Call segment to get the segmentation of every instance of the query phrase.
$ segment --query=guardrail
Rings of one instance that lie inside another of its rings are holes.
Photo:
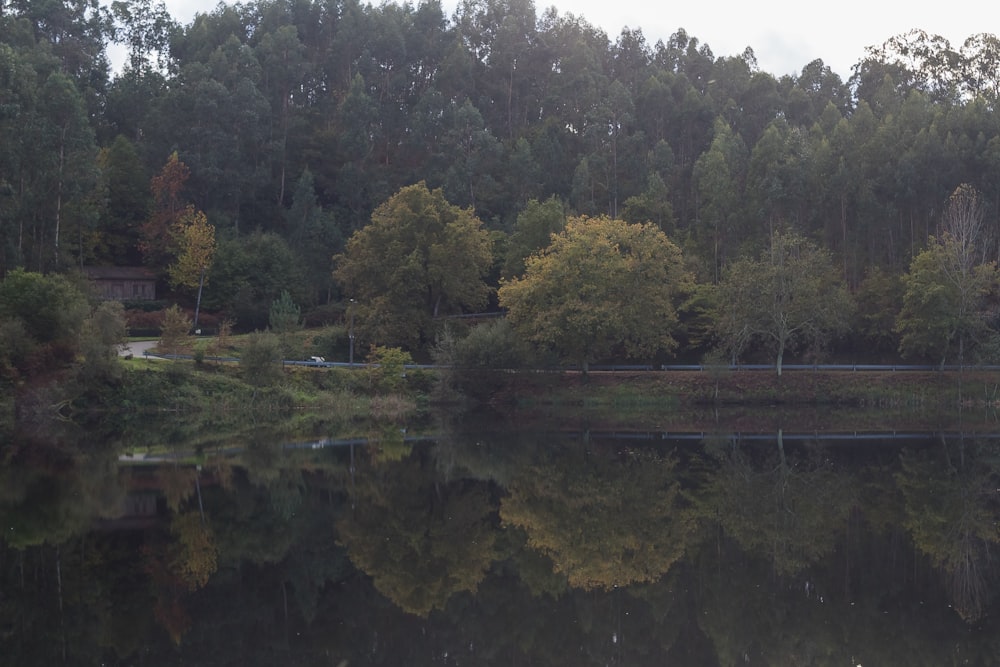
[[[782,364],[782,371],[839,371],[862,372],[870,371],[893,372],[922,371],[926,372],[949,371],[1000,371],[1000,365],[969,365],[873,364],[856,363],[852,364]],[[731,372],[754,371],[777,372],[776,364],[737,364],[733,365],[689,364],[599,364],[588,366],[588,372],[675,371],[727,371]],[[281,360],[282,365],[319,368],[360,368],[377,367],[377,364],[302,360]],[[175,360],[189,360],[195,357],[189,354],[154,354],[146,350],[142,353],[147,357]],[[444,365],[424,364],[406,364],[404,369],[439,370],[449,367]],[[203,356],[202,361],[237,363],[240,358],[234,357]],[[583,371],[579,365],[545,369],[523,369],[519,370]],[[510,372],[519,369],[490,369],[500,371]]]
[[[1000,365],[956,365],[886,364],[856,364],[782,364],[782,371],[891,371],[958,371],[965,370],[1000,371]],[[693,364],[689,365],[661,365],[659,370],[670,371],[696,371],[717,370],[740,371],[769,371],[776,372],[778,366],[771,364],[702,365]]]

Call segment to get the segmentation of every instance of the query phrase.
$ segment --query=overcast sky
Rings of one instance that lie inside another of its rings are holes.
[[[819,57],[846,81],[854,64],[864,56],[866,46],[879,45],[890,37],[917,28],[946,37],[956,49],[971,35],[981,33],[1000,34],[1000,7],[989,0],[951,0],[947,2],[923,0],[848,0],[808,3],[797,0],[772,0],[762,3],[732,0],[682,0],[675,2],[640,0],[536,0],[536,12],[540,15],[546,7],[555,6],[560,14],[572,13],[603,29],[613,42],[624,27],[640,28],[651,46],[682,28],[690,35],[709,45],[716,57],[738,55],[749,45],[753,48],[761,69],[776,76],[799,73],[804,65]],[[214,7],[211,0],[164,0],[174,19],[187,26],[197,11],[207,11]],[[449,19],[457,4],[457,0],[441,0]]]

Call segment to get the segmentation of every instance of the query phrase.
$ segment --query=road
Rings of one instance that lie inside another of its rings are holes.
[[[156,339],[152,341],[131,341],[121,348],[119,350],[119,356],[127,356],[131,355],[137,357],[143,356],[146,351],[153,348],[159,343]]]

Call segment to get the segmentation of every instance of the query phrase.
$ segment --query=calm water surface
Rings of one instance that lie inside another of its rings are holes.
[[[323,433],[295,438],[273,429],[240,439],[67,430],[21,433],[0,450],[0,665],[691,665],[1000,665],[1000,632],[996,604],[1000,586],[1000,437],[933,433],[758,433],[670,434],[641,432],[521,431],[511,425],[471,422],[413,432],[388,427],[366,434]]]

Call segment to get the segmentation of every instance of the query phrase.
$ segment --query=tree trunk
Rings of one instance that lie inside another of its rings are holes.
[[[847,224],[847,204],[845,195],[841,195],[840,200],[841,231],[842,239],[843,269],[845,282],[849,279],[849,274],[847,244]]]
[[[777,444],[782,471],[787,470],[787,462],[785,452],[783,445],[783,429],[779,428],[777,434]]]
[[[65,161],[65,146],[67,127],[63,126],[61,133],[56,201],[55,225],[54,240],[54,256],[55,266],[59,267],[59,250],[62,200],[64,167]]]
[[[200,310],[200,304],[206,271],[205,267],[202,267],[199,279],[199,283],[196,301],[196,306],[193,323],[193,329],[196,333],[198,329],[198,321]]]
[[[203,502],[200,484],[200,477],[201,467],[200,465],[196,467],[195,482],[202,527],[206,525],[206,520],[203,506]]]

